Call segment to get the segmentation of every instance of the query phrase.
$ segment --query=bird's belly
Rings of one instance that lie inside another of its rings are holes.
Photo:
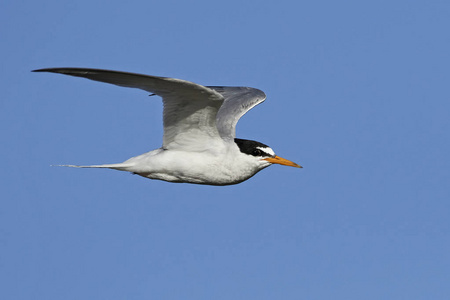
[[[258,171],[235,163],[232,159],[228,159],[225,157],[218,157],[213,155],[209,155],[193,153],[171,153],[167,151],[168,153],[144,157],[136,160],[136,166],[132,172],[139,175],[147,178],[172,182],[183,183],[205,184],[212,185],[230,185],[239,183],[251,177]]]
[[[229,170],[216,168],[212,169],[208,169],[196,170],[196,168],[190,169],[178,169],[172,172],[157,171],[151,172],[134,172],[139,175],[147,178],[166,181],[170,182],[183,183],[205,184],[210,185],[230,185],[239,183],[249,178],[255,174],[253,173],[234,173]]]

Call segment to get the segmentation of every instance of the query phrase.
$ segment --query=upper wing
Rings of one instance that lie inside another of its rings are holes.
[[[216,122],[220,136],[225,140],[234,140],[235,136],[235,128],[238,121],[243,115],[255,106],[263,102],[266,98],[265,93],[258,89],[246,87],[221,87],[209,86],[208,88],[212,89],[221,94],[225,99],[218,112]]]
[[[216,126],[216,116],[219,109],[223,102],[224,97],[213,89],[187,81],[178,79],[114,71],[97,69],[75,68],[50,68],[35,70],[35,72],[48,72],[59,73],[74,76],[87,78],[92,80],[114,84],[119,86],[137,88],[153,93],[162,97],[164,105],[164,111],[163,116],[164,126],[163,147],[167,149],[177,148],[181,147],[185,149],[198,150],[208,148],[212,139],[219,139],[219,133]]]

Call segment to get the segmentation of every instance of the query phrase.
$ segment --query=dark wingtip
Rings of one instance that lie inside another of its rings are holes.
[[[37,69],[30,71],[33,72],[46,72],[57,73],[61,73],[63,74],[68,71],[78,70],[78,68],[43,68],[41,69]]]
[[[49,68],[44,68],[42,69],[37,69],[30,71],[33,72],[54,72],[55,69]]]

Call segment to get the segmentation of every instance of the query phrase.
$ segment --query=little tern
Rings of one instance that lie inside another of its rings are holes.
[[[230,185],[240,183],[248,179],[263,169],[273,164],[277,164],[301,168],[298,164],[278,156],[268,145],[255,141],[235,138],[235,128],[238,121],[245,113],[266,99],[266,95],[261,90],[247,87],[204,86],[191,82],[173,78],[153,76],[124,72],[86,68],[46,68],[32,71],[57,73],[89,79],[125,87],[137,88],[162,97],[163,103],[163,122],[164,130],[162,147],[158,149],[133,157],[122,163],[95,165],[63,165],[68,167],[87,168],[106,168],[130,172],[148,178],[171,182],[216,185]]]

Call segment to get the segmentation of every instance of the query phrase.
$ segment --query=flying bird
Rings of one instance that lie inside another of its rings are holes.
[[[122,163],[95,165],[63,165],[68,167],[87,168],[106,168],[130,172],[148,178],[171,182],[216,185],[230,185],[240,183],[248,179],[263,169],[273,164],[277,164],[301,168],[298,164],[278,156],[268,145],[255,141],[235,138],[235,128],[238,121],[245,113],[267,98],[263,91],[254,88],[244,87],[205,86],[191,82],[173,78],[152,76],[118,71],[84,68],[46,68],[32,71],[57,73],[79,77],[126,87],[137,88],[162,97],[163,101],[163,122],[164,130],[162,147],[158,149],[133,157]]]

